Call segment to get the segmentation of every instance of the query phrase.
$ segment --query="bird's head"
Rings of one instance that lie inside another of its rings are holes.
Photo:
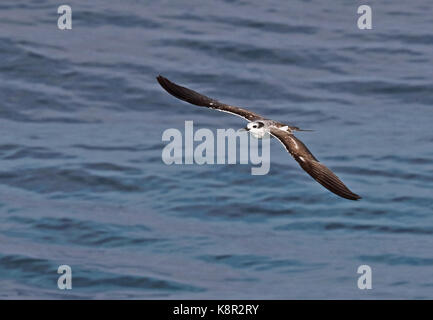
[[[263,138],[267,132],[266,129],[264,122],[260,121],[256,121],[248,123],[246,128],[244,128],[245,130],[250,132],[254,137],[259,138]]]

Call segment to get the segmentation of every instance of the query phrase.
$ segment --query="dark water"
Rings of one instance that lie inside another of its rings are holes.
[[[73,11],[73,30],[57,30],[57,1],[5,1],[0,3],[0,298],[261,298],[265,299],[344,298],[433,298],[433,132],[432,128],[433,80],[433,18],[431,1],[391,1],[369,2],[373,9],[373,30],[358,30],[356,6],[367,3],[344,1],[208,1],[68,1]],[[339,198],[320,187],[298,167],[276,140],[271,143],[271,171],[266,176],[251,176],[250,165],[190,165],[166,166],[161,159],[163,130],[170,128],[183,129],[185,120],[194,120],[195,126],[213,129],[244,127],[243,120],[210,110],[200,110],[176,100],[161,90],[154,79],[158,73],[226,102],[250,108],[271,118],[316,130],[298,135],[319,159],[335,171],[363,200],[356,203]],[[365,263],[373,269],[373,290],[358,290],[356,268]],[[57,266],[65,264],[72,266],[73,290],[57,290]]]

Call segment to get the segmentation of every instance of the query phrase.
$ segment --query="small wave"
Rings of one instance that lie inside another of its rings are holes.
[[[145,17],[134,14],[129,14],[125,15],[120,12],[107,9],[102,10],[98,10],[92,11],[84,10],[80,12],[74,16],[74,20],[82,26],[95,27],[101,27],[106,25],[115,26],[126,28],[133,28],[154,29],[161,28],[162,24],[149,17]]]
[[[127,192],[137,192],[144,191],[138,178],[131,178],[108,176],[99,176],[82,169],[71,169],[52,167],[46,167],[42,168],[17,170],[13,172],[0,172],[0,183],[3,184],[40,193],[51,193],[62,192],[67,193],[80,191],[95,192],[108,192],[112,191]]]
[[[197,257],[200,260],[213,264],[224,264],[236,269],[251,269],[255,271],[262,271],[273,270],[276,272],[301,272],[322,266],[322,264],[305,264],[297,260],[291,259],[274,259],[263,256],[251,255],[205,255]]]
[[[53,242],[71,245],[105,248],[139,246],[143,247],[149,245],[157,247],[168,240],[160,237],[154,237],[150,235],[151,230],[148,227],[140,225],[129,225],[99,224],[92,221],[86,221],[69,218],[48,218],[36,219],[20,217],[12,217],[8,220],[16,225],[4,233],[11,237],[30,238],[38,241],[51,243]],[[30,229],[25,232],[21,232],[23,225]]]
[[[327,231],[334,231],[338,230],[380,233],[403,234],[428,235],[433,234],[433,227],[413,227],[384,225],[366,224],[359,223],[337,222],[327,222],[315,221],[313,222],[296,222],[280,226],[273,228],[276,230],[280,230],[289,231],[293,230],[314,231],[318,231],[322,230]]]
[[[228,25],[235,28],[243,28],[259,30],[264,33],[293,34],[302,34],[311,35],[317,33],[318,28],[314,26],[300,25],[290,25],[286,23],[274,22],[269,20],[263,21],[256,19],[252,19],[237,17],[210,15],[196,15],[189,13],[173,15],[161,15],[162,18],[173,20],[185,20],[202,22],[203,21],[212,21],[212,23],[216,23],[224,25]]]
[[[290,49],[261,47],[256,44],[245,44],[241,45],[227,41],[220,41],[208,42],[186,38],[175,38],[173,39],[162,39],[157,41],[154,45],[161,45],[169,47],[177,47],[186,48],[190,50],[193,48],[195,52],[199,51],[210,56],[218,56],[219,59],[224,59],[230,61],[245,63],[250,62],[257,64],[261,63],[275,65],[294,65],[308,69],[319,69],[328,70],[340,74],[347,73],[329,61],[347,60],[347,57],[339,56],[334,51],[324,48],[315,52],[304,50],[297,50]]]
[[[412,102],[416,101],[418,103],[428,105],[430,106],[433,102],[433,87],[430,83],[420,84],[413,84],[409,83],[372,80],[364,81],[346,80],[348,81],[335,81],[331,83],[327,82],[316,82],[315,86],[318,88],[323,88],[332,92],[348,92],[357,96],[376,95],[399,100],[401,102]]]
[[[143,172],[139,169],[134,167],[124,166],[114,164],[105,162],[100,162],[96,163],[88,163],[80,165],[84,168],[97,171],[107,171],[120,172],[122,173],[134,175],[140,174]]]
[[[79,144],[75,144],[71,147],[86,150],[90,150],[111,151],[121,151],[136,152],[140,152],[152,150],[159,150],[160,148],[160,144],[156,145],[156,144],[151,147],[144,145],[122,146],[105,146],[97,145]]]
[[[71,159],[76,157],[67,155],[57,152],[45,147],[37,147],[20,145],[10,144],[0,145],[0,157],[5,160],[14,160],[26,158],[39,159]]]
[[[368,262],[373,263],[377,263],[389,265],[398,265],[421,266],[433,266],[433,258],[430,258],[407,256],[392,254],[382,254],[380,255],[361,255],[357,257],[360,261],[368,263]]]
[[[383,177],[399,179],[404,180],[423,181],[428,182],[433,182],[433,176],[425,174],[413,173],[408,172],[404,172],[400,170],[389,170],[369,169],[365,168],[339,167],[338,166],[334,168],[340,172],[352,174],[362,176]]]
[[[165,291],[169,292],[176,291],[201,292],[205,289],[175,281],[146,276],[117,274],[115,273],[105,272],[98,269],[92,269],[78,265],[70,264],[73,271],[73,282],[74,290],[87,292],[91,291],[100,290],[100,288],[108,289],[130,288],[142,291]],[[0,278],[6,273],[13,272],[16,279],[20,279],[23,283],[41,288],[56,288],[58,278],[57,269],[60,264],[56,261],[47,260],[18,255],[0,255]]]

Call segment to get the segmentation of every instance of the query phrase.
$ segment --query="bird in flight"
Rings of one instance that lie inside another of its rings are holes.
[[[160,75],[156,79],[162,87],[169,93],[175,97],[191,104],[209,108],[224,112],[230,113],[243,118],[249,122],[244,129],[251,133],[255,138],[262,138],[268,134],[276,138],[283,144],[286,149],[299,164],[310,176],[327,189],[339,196],[351,200],[359,200],[361,197],[349,190],[346,186],[333,172],[320,162],[315,157],[304,144],[304,143],[294,136],[294,131],[306,131],[294,126],[290,126],[273,120],[267,119],[251,111],[235,106],[225,104],[182,86],[176,84]]]

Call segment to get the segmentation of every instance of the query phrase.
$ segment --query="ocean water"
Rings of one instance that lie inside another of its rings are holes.
[[[67,1],[72,8],[72,30],[57,29],[57,1],[1,1],[0,10],[0,298],[5,299],[219,299],[401,299],[433,299],[433,18],[431,1],[415,1],[316,1],[167,1]],[[315,130],[297,135],[323,163],[335,171],[362,200],[356,202],[338,198],[313,181],[276,141],[271,141],[271,165],[269,175],[252,176],[250,164],[218,165],[165,165],[160,156],[166,143],[160,139],[167,128],[183,129],[185,120],[193,120],[196,128],[244,128],[243,119],[211,110],[201,109],[176,100],[161,89],[154,78],[159,74],[227,103],[243,106],[276,120]],[[373,11],[373,30],[357,29],[357,6],[370,3]],[[67,264],[72,270],[72,290],[58,290],[58,266]],[[372,270],[372,290],[360,290],[357,285],[359,265],[369,265]]]

